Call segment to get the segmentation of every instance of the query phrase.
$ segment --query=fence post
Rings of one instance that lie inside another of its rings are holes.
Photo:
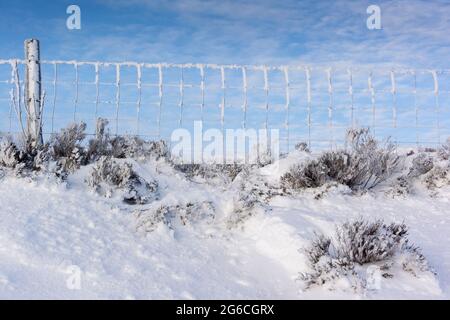
[[[43,143],[41,123],[41,115],[43,103],[42,104],[41,85],[40,54],[39,40],[35,39],[29,39],[24,42],[25,50],[25,60],[26,64],[25,73],[25,101],[27,113],[27,132],[28,136],[31,140],[31,143],[35,146]]]

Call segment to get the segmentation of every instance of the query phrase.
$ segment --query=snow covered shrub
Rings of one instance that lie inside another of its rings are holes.
[[[318,200],[324,198],[329,195],[333,193],[341,195],[343,194],[347,194],[351,195],[352,194],[352,190],[346,186],[338,183],[334,181],[330,181],[332,182],[328,182],[321,186],[313,190],[314,199]]]
[[[396,148],[388,139],[384,145],[380,146],[373,136],[370,135],[369,129],[353,129],[348,131],[347,136],[347,140],[350,145],[351,163],[353,168],[350,172],[351,176],[346,184],[353,189],[369,189],[374,187],[388,178],[397,170],[399,162],[399,157],[396,152]]]
[[[158,141],[154,141],[146,142],[146,149],[145,147],[146,152],[145,155],[154,157],[156,160],[163,159],[164,159],[168,160],[170,152],[166,142],[164,140],[160,140]]]
[[[31,168],[35,171],[48,172],[52,172],[56,174],[58,177],[58,172],[56,172],[57,170],[49,168],[49,165],[52,158],[52,156],[50,152],[50,145],[47,143],[34,149],[31,153],[33,155],[32,160]],[[55,167],[59,168],[63,166],[57,163]]]
[[[396,153],[395,147],[389,143],[380,147],[378,143],[369,133],[368,129],[361,129],[357,130],[348,130],[347,139],[349,146],[348,150],[329,151],[323,152],[321,156],[317,159],[309,160],[306,163],[294,165],[288,172],[281,177],[281,184],[284,189],[291,189],[295,190],[307,188],[317,188],[331,181],[346,185],[354,191],[365,190],[371,189],[391,176],[398,166],[399,158]]]
[[[89,141],[87,156],[89,160],[94,161],[103,156],[108,156],[121,159],[127,158],[142,159],[146,159],[151,157],[157,160],[161,158],[168,159],[169,151],[165,141],[146,141],[134,136],[121,136],[111,137],[107,129],[108,122],[106,119],[98,118],[97,123],[96,134],[95,138]]]
[[[438,154],[441,159],[445,160],[449,160],[450,158],[450,136],[446,141],[441,147],[438,151]]]
[[[142,232],[146,233],[154,231],[161,223],[170,227],[170,217],[169,219],[170,211],[167,206],[160,206],[155,209],[138,210],[134,213],[136,220],[136,230]]]
[[[213,202],[206,201],[197,203],[188,202],[187,204],[174,206],[176,211],[182,225],[186,225],[189,223],[198,221],[202,220],[206,220],[210,221],[214,219],[214,207],[212,203]]]
[[[63,129],[58,133],[52,136],[49,143],[51,156],[56,161],[57,161],[62,171],[67,172],[72,172],[79,168],[82,165],[86,163],[86,157],[84,148],[81,144],[85,137],[86,124],[82,122],[79,124],[74,123]]]
[[[354,269],[354,265],[349,261],[330,254],[332,247],[331,239],[322,235],[316,235],[316,238],[311,242],[311,246],[303,250],[308,260],[311,272],[307,273],[300,273],[299,278],[303,283],[303,287],[306,291],[314,286],[322,286],[327,285],[332,291],[334,288],[333,284],[342,278],[351,278],[351,286],[354,290],[358,290],[361,286],[360,282]]]
[[[240,173],[249,168],[249,166],[248,165],[238,164],[226,164],[224,165],[217,165],[214,170],[217,173],[222,173],[232,181],[236,180],[235,179]]]
[[[156,181],[147,181],[141,177],[132,169],[132,165],[128,163],[119,163],[108,157],[101,157],[95,164],[86,182],[89,186],[102,195],[109,197],[113,195],[115,189],[121,190],[122,192],[123,201],[128,204],[144,204],[156,199],[158,185]]]
[[[414,158],[412,162],[412,166],[408,174],[409,177],[417,177],[424,174],[428,173],[429,171],[433,169],[434,165],[433,158],[430,156],[424,153],[420,153],[419,155]]]
[[[366,282],[364,270],[371,265],[379,266],[383,272],[382,277],[389,278],[395,276],[388,272],[396,263],[402,269],[416,276],[422,272],[430,271],[427,261],[418,248],[410,244],[407,236],[408,230],[405,224],[392,223],[387,225],[381,220],[370,222],[360,218],[353,221],[346,222],[336,227],[334,234],[328,237],[324,235],[316,235],[309,248],[303,249],[312,272],[300,274],[300,279],[304,281],[306,290],[315,285],[328,285],[330,289],[334,289],[333,283],[343,279],[347,279],[355,291],[365,287]]]
[[[329,151],[324,153],[317,159],[310,160],[305,163],[292,166],[288,172],[281,177],[281,184],[284,189],[293,189],[316,188],[322,186],[328,181],[335,180],[341,183],[348,175],[348,171],[351,170],[350,161],[350,155],[344,151]]]
[[[336,244],[335,248],[338,255],[342,258],[361,265],[367,263],[377,262],[393,256],[395,252],[401,248],[407,240],[405,236],[407,233],[407,228],[405,224],[398,224],[394,223],[387,225],[380,220],[373,222],[368,222],[362,219],[350,222],[346,222],[336,228]]]
[[[412,159],[410,168],[404,168],[408,170],[408,171],[395,178],[395,179],[390,185],[388,189],[385,193],[389,196],[394,197],[392,198],[405,196],[414,192],[414,185],[413,183],[415,179],[421,177],[429,172],[434,168],[434,164],[433,157],[426,153],[422,152],[416,156]],[[410,151],[405,155],[408,157],[415,155],[414,151]]]
[[[307,152],[308,152],[309,154],[310,150],[307,143],[305,142],[300,142],[295,145],[295,150]]]
[[[441,188],[445,186],[450,185],[450,169],[447,165],[447,167],[439,166],[434,166],[424,177],[424,182],[426,187],[430,190],[434,190],[438,188]]]
[[[16,167],[19,163],[20,157],[20,152],[16,145],[13,142],[9,137],[4,137],[0,138],[0,166],[11,168],[12,168]]]
[[[175,164],[174,169],[183,173],[189,178],[200,177],[208,180],[218,178],[224,180],[224,182],[230,182],[234,180],[238,174],[242,172],[248,166],[240,164]]]
[[[315,188],[323,185],[328,179],[326,171],[327,168],[321,163],[315,160],[311,160],[305,164],[298,165],[298,164],[291,167],[290,170],[281,177],[281,184],[284,189],[293,189],[295,190],[307,188]]]
[[[201,221],[211,222],[215,216],[215,209],[211,202],[206,201],[196,203],[190,202],[184,204],[172,205],[161,205],[154,208],[137,210],[135,211],[136,225],[136,230],[143,232],[152,232],[162,223],[172,228],[177,222],[184,226],[185,225]]]
[[[325,152],[317,159],[310,160],[303,164],[295,165],[285,174],[281,178],[281,183],[284,189],[292,189],[317,188],[322,186],[329,182],[335,182],[346,185],[355,190],[362,186],[365,186],[364,179],[369,172],[364,172],[361,166],[361,162],[355,157],[343,150],[337,151],[329,151]]]
[[[78,124],[74,123],[52,136],[49,141],[41,145],[36,145],[30,141],[24,141],[20,146],[8,138],[0,138],[0,166],[12,168],[20,175],[28,175],[36,171],[53,173],[58,177],[64,179],[71,173],[78,169],[82,166],[98,160],[102,157],[129,158],[141,159],[150,157],[158,159],[163,158],[168,159],[168,149],[165,141],[145,141],[135,137],[117,137],[111,138],[106,128],[108,124],[107,120],[99,118],[97,122],[96,138],[91,139],[86,147],[84,143],[86,126],[83,122]]]
[[[48,150],[48,144],[36,146],[25,141],[20,144],[15,143],[10,137],[2,137],[0,140],[0,166],[13,169],[16,175],[21,176],[29,176],[31,172],[44,171],[47,169],[50,158]]]
[[[233,187],[237,191],[233,193],[233,210],[228,218],[227,225],[230,229],[238,226],[250,217],[253,216],[258,209],[263,210],[267,210],[267,204],[272,197],[282,194],[281,190],[277,187],[269,184],[265,179],[253,171],[245,169],[233,183]]]
[[[108,120],[102,118],[98,118],[96,126],[96,133],[95,138],[91,139],[88,144],[86,158],[87,156],[88,161],[94,161],[98,160],[102,156],[109,156],[112,154],[111,150],[109,133],[107,132],[106,128],[108,124]]]
[[[79,124],[72,124],[51,137],[50,141],[41,145],[37,145],[29,140],[22,141],[20,145],[15,144],[11,139],[1,139],[0,146],[0,165],[7,166],[15,169],[17,174],[29,176],[32,172],[51,172],[62,178],[66,177],[68,173],[73,171],[86,163],[84,147],[81,144],[86,135],[84,133],[86,126],[83,122]]]
[[[264,149],[259,151],[258,154],[256,163],[258,167],[263,167],[269,165],[273,163],[273,157],[272,152],[270,148],[264,148]]]
[[[449,179],[447,179],[447,170],[434,163],[435,159],[432,155],[421,151],[418,155],[413,158],[407,172],[396,178],[394,182],[390,186],[386,193],[394,197],[401,196],[412,193],[414,190],[414,182],[418,181],[425,184],[428,189],[432,190],[443,186],[449,184]]]
[[[158,160],[161,158],[167,159],[168,155],[168,149],[166,144],[164,140],[158,141],[146,141],[141,139],[137,137],[127,136],[123,137],[119,136],[111,139],[112,156],[116,158],[125,158],[144,159],[152,157]]]
[[[204,167],[202,165],[198,164],[174,164],[173,166],[175,170],[176,170],[183,173],[184,174],[189,178],[191,178],[197,176],[204,176],[203,172],[205,171]]]
[[[82,149],[82,146],[79,144],[85,139],[85,134],[86,124],[82,122],[83,123],[77,124],[75,123],[71,124],[66,128],[61,130],[60,133],[55,134],[51,137],[50,146],[51,144],[52,153],[55,159],[63,158],[67,158],[71,156],[75,149]]]
[[[405,196],[411,193],[413,189],[410,179],[406,176],[402,175],[402,176],[396,178],[394,182],[390,185],[390,187],[386,192],[386,194],[394,198],[396,197],[400,197]]]
[[[233,210],[232,214],[228,217],[227,224],[228,228],[233,228],[238,226],[253,215],[256,207],[262,205],[262,203],[258,195],[258,190],[255,188],[248,190],[243,190],[239,192],[237,196],[233,201]]]

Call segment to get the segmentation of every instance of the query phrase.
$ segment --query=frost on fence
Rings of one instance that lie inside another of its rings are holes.
[[[87,123],[88,132],[94,135],[96,119],[101,117],[109,120],[111,133],[137,135],[150,139],[169,139],[173,130],[180,127],[192,130],[195,121],[203,121],[203,130],[214,128],[222,131],[228,129],[279,129],[282,152],[291,149],[299,142],[307,142],[313,147],[332,148],[342,144],[346,129],[350,127],[369,127],[378,138],[390,137],[398,143],[408,145],[435,145],[444,141],[450,134],[450,70],[427,70],[373,69],[352,67],[340,68],[309,66],[255,66],[199,64],[150,64],[130,62],[115,63],[70,61],[41,61],[42,85],[46,93],[43,120],[45,137],[76,121],[83,121]],[[21,125],[18,119],[25,116],[15,113],[14,104],[23,103],[23,60],[0,60],[0,130],[4,133],[20,133]]]

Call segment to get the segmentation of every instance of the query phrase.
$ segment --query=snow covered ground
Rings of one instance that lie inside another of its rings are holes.
[[[106,198],[91,191],[84,181],[90,167],[84,167],[69,177],[68,182],[60,183],[50,178],[18,178],[6,174],[0,181],[0,298],[13,299],[37,298],[76,299],[266,299],[407,298],[450,299],[450,188],[441,188],[433,198],[425,192],[394,198],[385,194],[382,189],[362,195],[353,195],[342,188],[336,188],[320,199],[315,199],[313,193],[273,197],[265,210],[259,210],[237,227],[227,228],[227,219],[232,211],[237,191],[234,185],[225,185],[219,182],[192,181],[163,161],[151,161],[140,163],[132,161],[141,176],[158,180],[160,197],[153,205],[208,201],[214,204],[216,215],[213,221],[199,221],[185,225],[174,219],[171,229],[162,223],[154,232],[146,233],[136,229],[135,206],[125,205],[118,197]],[[302,292],[298,276],[308,268],[302,248],[308,245],[315,232],[331,232],[335,224],[359,216],[371,219],[382,218],[387,222],[405,222],[409,229],[409,239],[421,248],[429,263],[436,272],[436,276],[415,277],[407,272],[382,281],[379,289],[354,292],[347,290],[329,291],[319,286]],[[257,170],[259,181],[276,184],[282,172],[292,163],[292,157]],[[81,272],[81,287],[74,288],[67,284],[78,267]]]

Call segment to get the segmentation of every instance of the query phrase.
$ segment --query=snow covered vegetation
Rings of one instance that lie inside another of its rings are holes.
[[[390,278],[395,276],[388,271],[393,270],[394,264],[417,277],[421,276],[424,272],[431,272],[425,258],[420,252],[418,248],[408,243],[407,234],[407,228],[405,224],[392,223],[387,226],[381,219],[370,223],[361,217],[360,219],[337,226],[333,236],[319,235],[312,243],[311,247],[305,250],[311,268],[314,272],[301,274],[301,279],[305,282],[306,288],[313,286],[326,286],[333,289],[337,281],[345,278],[349,287],[356,291],[367,289],[367,270],[372,267],[379,271],[379,276]],[[380,289],[373,287],[369,289]]]
[[[134,137],[118,137],[109,135],[106,121],[99,120],[95,137],[87,140],[84,124],[73,124],[38,147],[4,136],[0,141],[0,298],[123,298],[132,299],[155,298],[290,298],[409,298],[450,299],[449,197],[450,193],[450,141],[438,149],[398,149],[393,143],[376,141],[367,129],[349,130],[344,149],[316,152],[302,144],[276,162],[253,165],[217,165],[179,164],[173,160],[164,141],[147,141]]]
[[[362,129],[358,130],[350,130],[348,133],[349,150],[328,151],[321,154],[319,158],[303,162],[291,168],[281,179],[283,186],[288,189],[293,189],[316,188],[321,186],[330,181],[334,181],[340,184],[348,186],[351,190],[367,190],[376,186],[381,182],[390,177],[397,167],[399,158],[393,145],[389,143],[380,147],[378,143],[370,134],[368,129]]]

